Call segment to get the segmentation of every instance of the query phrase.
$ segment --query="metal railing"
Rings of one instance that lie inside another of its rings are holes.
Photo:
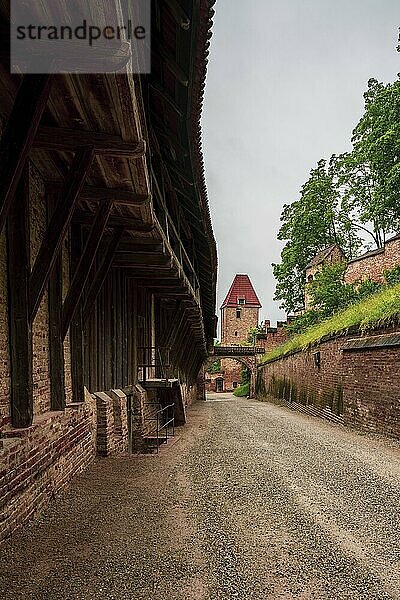
[[[159,409],[153,417],[146,417],[145,422],[156,422],[155,435],[155,441],[158,455],[159,449],[161,443],[168,443],[169,432],[171,428],[172,430],[171,438],[175,436],[175,418],[174,414],[175,408],[173,403]],[[158,402],[154,403],[146,403],[146,406],[160,406]],[[165,429],[165,434],[161,432]]]
[[[170,362],[170,347],[138,347],[138,379],[144,383],[149,379],[153,378],[169,380],[170,370],[171,365]]]
[[[217,356],[253,356],[257,354],[265,354],[265,349],[261,347],[251,346],[233,346],[214,346],[212,355]]]

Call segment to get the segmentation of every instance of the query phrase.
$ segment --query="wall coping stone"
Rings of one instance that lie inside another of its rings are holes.
[[[372,349],[380,349],[390,347],[400,347],[400,332],[393,333],[383,334],[347,340],[342,348],[343,352]]]

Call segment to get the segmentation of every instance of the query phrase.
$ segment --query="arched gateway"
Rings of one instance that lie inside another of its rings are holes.
[[[241,382],[241,373],[243,365],[251,371],[251,396],[255,392],[255,372],[257,356],[264,353],[264,349],[246,345],[249,335],[249,331],[259,325],[259,312],[261,305],[248,274],[236,274],[221,307],[221,346],[215,346],[212,355],[221,360],[221,372],[214,375],[213,391],[217,391],[217,379],[223,379],[222,391],[233,391]]]

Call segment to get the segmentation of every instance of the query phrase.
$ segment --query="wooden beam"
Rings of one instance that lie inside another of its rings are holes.
[[[72,396],[74,402],[84,402],[84,356],[83,343],[84,345],[81,305],[75,313],[74,318],[71,324],[69,336],[71,359]],[[76,272],[81,253],[82,241],[81,227],[74,224],[71,228],[71,269],[73,277]]]
[[[188,30],[190,26],[190,20],[186,13],[181,6],[177,0],[165,0],[166,3],[176,23],[184,30]]]
[[[187,74],[185,72],[180,66],[175,59],[159,40],[156,37],[152,46],[152,50],[161,58],[178,81],[185,87],[187,87],[189,83],[189,79]]]
[[[84,305],[83,312],[83,322],[85,323],[89,317],[97,297],[111,268],[112,263],[115,252],[119,244],[123,234],[123,228],[116,228],[110,240],[100,265],[95,274],[88,291]]]
[[[25,75],[16,96],[13,108],[2,137],[0,152],[0,233],[2,232],[20,179],[25,165],[30,153],[35,135],[48,100],[51,84],[51,75]]]
[[[13,203],[9,212],[7,224],[7,237],[8,285],[9,293],[8,297],[9,343],[11,366],[11,416],[13,426],[17,428],[29,427],[32,423],[33,415],[33,383],[32,360],[33,355],[32,336],[32,328],[29,316],[29,284],[30,262],[29,249],[30,245],[29,236],[29,181],[26,169],[16,190],[17,202]]]
[[[99,201],[101,200],[112,199],[115,205],[139,207],[150,201],[151,196],[142,194],[136,194],[130,190],[114,188],[106,188],[89,186],[85,186],[81,193],[81,199],[89,201]]]
[[[113,204],[112,200],[107,200],[105,203],[100,205],[98,209],[86,244],[82,255],[77,266],[71,285],[66,297],[63,305],[62,328],[62,335],[64,340],[72,320],[79,304],[91,269],[111,212]]]
[[[44,150],[66,152],[64,151],[75,152],[79,148],[85,146],[93,146],[97,155],[104,155],[117,156],[123,158],[140,158],[145,154],[146,148],[144,140],[137,142],[126,142],[120,136],[84,130],[77,130],[53,127],[43,127],[39,127],[34,143],[34,147]]]
[[[91,166],[94,155],[93,148],[88,148],[79,151],[73,160],[65,188],[65,193],[53,215],[35,261],[30,280],[30,320],[32,323],[36,315],[50,276],[71,222],[74,211],[79,199],[80,192]]]
[[[150,84],[149,84],[152,91],[153,91],[165,101],[175,112],[179,118],[183,118],[185,115],[181,107],[177,103],[176,101],[171,95],[163,86],[160,82],[156,80],[152,80]]]
[[[63,340],[61,332],[62,318],[62,287],[63,281],[62,256],[62,252],[60,252],[55,262],[54,267],[49,279],[48,290],[49,332],[49,363],[50,379],[51,401],[51,409],[55,411],[64,410],[65,406],[65,383],[64,360],[64,349]],[[61,191],[57,192],[46,190],[50,220],[56,209],[62,199],[62,195]]]
[[[154,224],[144,224],[143,222],[133,218],[126,217],[112,216],[108,222],[107,227],[111,228],[122,227],[128,231],[134,231],[146,233],[151,233],[154,229]],[[86,225],[90,225],[93,221],[93,214],[81,211],[76,211],[73,217],[73,221],[78,224]]]
[[[115,254],[113,265],[116,267],[130,267],[132,268],[146,266],[146,267],[171,265],[171,257],[160,254],[139,252],[134,253],[128,252],[119,252]]]

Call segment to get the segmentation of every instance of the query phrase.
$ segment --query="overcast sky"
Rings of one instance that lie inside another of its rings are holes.
[[[209,198],[219,257],[218,310],[235,273],[249,273],[263,306],[261,318],[281,319],[284,315],[273,301],[274,285],[271,263],[279,261],[280,245],[276,239],[282,206],[298,198],[300,188],[319,159],[349,149],[352,130],[363,112],[363,93],[371,76],[384,81],[394,81],[400,69],[400,55],[396,51],[400,13],[400,0],[242,0],[217,0],[203,114],[203,145]]]

